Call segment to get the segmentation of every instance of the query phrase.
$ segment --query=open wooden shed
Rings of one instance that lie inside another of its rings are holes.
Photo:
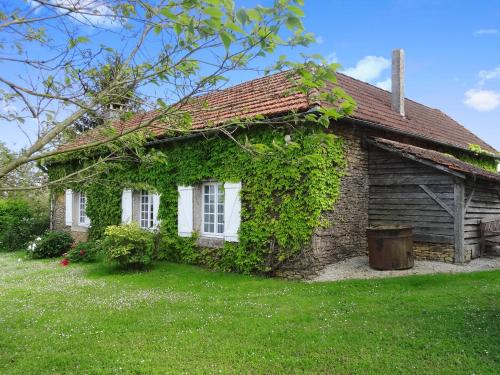
[[[416,254],[422,259],[450,261],[461,263],[480,256],[480,221],[500,217],[500,174],[492,173],[440,152],[381,138],[367,139],[369,154],[369,225],[394,224],[407,224],[413,227]]]

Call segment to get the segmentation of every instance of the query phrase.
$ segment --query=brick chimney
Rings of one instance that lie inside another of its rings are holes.
[[[103,114],[103,118],[106,120],[114,121],[119,119],[121,114],[125,109],[125,106],[121,104],[111,103],[109,103],[104,110]]]
[[[395,111],[399,112],[401,116],[405,117],[405,107],[404,84],[404,49],[395,49],[392,53],[392,107]]]

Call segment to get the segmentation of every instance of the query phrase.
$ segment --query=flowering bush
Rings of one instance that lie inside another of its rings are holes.
[[[133,223],[128,225],[108,226],[105,230],[105,234],[104,238],[101,242],[101,247],[107,256],[108,260],[118,262],[121,266],[131,268],[140,268],[152,263],[155,246],[155,233],[140,229],[137,224]]]
[[[66,258],[63,258],[60,262],[61,265],[63,266],[67,266],[69,263],[69,259],[65,257]]]
[[[61,231],[49,231],[42,236],[37,238],[28,245],[27,252],[28,257],[35,259],[57,257],[68,251],[73,243],[73,239],[69,233]]]
[[[74,262],[91,262],[95,261],[100,251],[100,247],[98,242],[82,242],[73,247],[64,255],[69,261]]]

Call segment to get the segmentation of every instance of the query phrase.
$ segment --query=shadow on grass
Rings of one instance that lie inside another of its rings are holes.
[[[102,261],[97,262],[89,263],[86,268],[86,275],[90,277],[116,276],[119,275],[129,275],[146,274],[156,269],[156,265],[154,264],[149,265],[145,266],[137,266],[129,267],[121,265],[114,263],[110,263]]]

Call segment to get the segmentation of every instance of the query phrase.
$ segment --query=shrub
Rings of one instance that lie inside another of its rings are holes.
[[[0,200],[0,248],[7,251],[13,251],[25,248],[29,242],[46,231],[48,227],[49,223],[47,215],[34,207],[25,200],[17,199],[9,199],[5,200]]]
[[[91,242],[84,242],[80,243],[73,247],[66,253],[65,258],[72,262],[92,262],[96,260],[98,256],[101,249],[98,242],[94,242],[90,241]]]
[[[28,247],[27,253],[29,257],[34,259],[58,257],[69,251],[73,243],[73,239],[68,232],[58,231],[49,231],[42,236],[35,239]]]
[[[155,233],[140,229],[137,224],[133,223],[127,225],[109,226],[105,229],[104,238],[101,242],[101,247],[107,256],[108,260],[117,262],[120,266],[130,268],[141,268],[151,263],[154,257],[155,249]]]

